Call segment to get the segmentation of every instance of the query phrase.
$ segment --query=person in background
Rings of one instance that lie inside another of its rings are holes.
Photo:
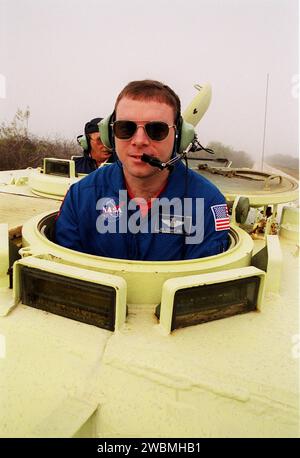
[[[75,169],[76,173],[88,174],[94,171],[103,164],[108,162],[112,162],[112,154],[103,144],[100,137],[98,124],[103,118],[95,118],[85,124],[84,132],[84,136],[81,135],[76,138],[79,144],[83,149],[83,157],[74,157],[75,165]]]

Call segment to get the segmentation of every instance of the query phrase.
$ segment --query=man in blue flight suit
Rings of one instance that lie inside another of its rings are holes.
[[[100,127],[101,137],[105,144],[111,147],[118,158],[117,162],[107,167],[102,167],[71,187],[62,205],[56,224],[56,241],[62,246],[94,255],[124,259],[152,261],[165,261],[200,258],[221,253],[227,249],[228,241],[229,218],[224,197],[212,183],[200,175],[186,167],[181,160],[172,166],[167,166],[168,161],[176,156],[181,147],[181,138],[186,134],[187,126],[180,116],[181,108],[179,98],[171,88],[157,81],[151,80],[130,82],[118,96],[113,114],[107,120],[103,120]]]
[[[82,135],[78,136],[77,139],[79,145],[83,147],[83,156],[74,158],[75,164],[75,172],[80,173],[89,174],[98,168],[102,164],[107,162],[111,162],[111,153],[103,144],[100,137],[99,133],[99,129],[98,125],[102,118],[95,118],[85,124],[84,132],[84,136]]]

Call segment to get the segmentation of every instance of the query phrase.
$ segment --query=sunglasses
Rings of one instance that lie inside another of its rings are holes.
[[[111,124],[114,134],[118,139],[127,140],[131,139],[137,131],[138,127],[142,127],[145,131],[147,135],[151,140],[158,141],[162,141],[166,139],[169,133],[169,129],[177,125],[168,125],[167,123],[159,121],[153,121],[145,123],[145,125],[140,125],[133,121],[123,120],[118,120]]]

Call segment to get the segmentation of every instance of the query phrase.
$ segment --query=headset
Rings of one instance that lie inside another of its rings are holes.
[[[93,130],[98,126],[98,131],[99,129],[99,122],[103,119],[99,117],[98,118],[94,118],[90,121],[85,124],[84,133],[83,135],[78,135],[77,138],[77,142],[83,149],[85,153],[90,152],[91,147],[90,143],[89,130],[90,132],[90,127],[93,127],[93,129],[90,133],[95,132],[97,131]]]
[[[89,149],[89,141],[86,135],[78,135],[76,139],[77,139],[77,143],[82,147],[84,151],[88,151]]]
[[[195,139],[196,135],[195,130],[193,125],[187,122],[180,116],[177,121],[176,124],[175,140],[172,155],[179,154],[186,150],[190,143]],[[115,111],[109,116],[100,121],[99,126],[99,130],[101,139],[103,144],[110,150],[115,150],[115,144],[114,137],[112,129],[112,125],[115,120]]]

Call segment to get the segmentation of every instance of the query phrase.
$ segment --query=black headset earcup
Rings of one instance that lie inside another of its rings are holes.
[[[179,144],[178,153],[182,153],[195,138],[196,135],[195,130],[193,125],[189,123],[182,119],[181,126],[179,133]]]
[[[114,144],[111,124],[112,124],[114,117],[114,112],[113,114],[101,120],[98,125],[99,129],[100,137],[103,144],[109,149],[114,149]]]

